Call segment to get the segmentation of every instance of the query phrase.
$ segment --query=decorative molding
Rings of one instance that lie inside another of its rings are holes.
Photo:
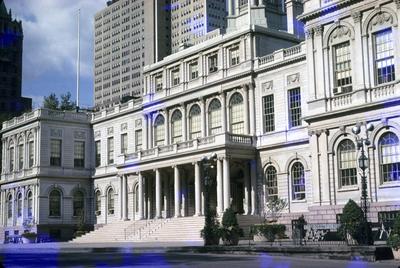
[[[60,137],[61,139],[62,135],[62,129],[50,129],[50,136],[53,137]]]
[[[392,15],[387,12],[379,12],[372,20],[370,25],[370,29],[372,29],[374,27],[380,26],[384,24],[391,24],[393,23],[393,19]]]
[[[346,126],[340,126],[339,129],[342,133],[342,134],[346,133]]]
[[[107,134],[109,135],[113,135],[114,134],[114,130],[113,127],[109,127],[107,130]]]
[[[355,11],[357,12],[352,12],[351,15],[353,19],[354,23],[358,23],[361,22],[362,18],[362,13],[359,11]]]
[[[333,32],[331,35],[331,43],[336,39],[340,39],[348,37],[349,38],[351,38],[351,32],[349,28],[345,26],[341,25],[339,25]]]
[[[99,130],[97,131],[95,131],[94,136],[96,138],[102,137],[101,136],[101,131]]]
[[[142,126],[142,120],[140,119],[136,119],[135,122],[135,128],[141,128]]]
[[[310,39],[312,39],[314,32],[315,31],[311,28],[306,30],[305,31],[305,36],[307,40]]]
[[[400,9],[400,0],[395,0],[396,8],[399,9]]]
[[[262,89],[262,93],[266,93],[268,91],[272,91],[273,89],[273,82],[272,80],[267,82],[262,83],[261,87]]]
[[[127,131],[128,127],[128,124],[127,123],[123,123],[122,125],[121,123],[121,131]]]
[[[294,73],[296,74],[288,75],[287,78],[287,85],[289,86],[295,84],[299,84],[300,80],[300,73]]]
[[[86,139],[86,132],[84,131],[74,131],[74,138],[77,139]]]
[[[314,27],[314,32],[316,36],[321,36],[323,32],[323,26],[321,25],[317,25],[319,26]]]

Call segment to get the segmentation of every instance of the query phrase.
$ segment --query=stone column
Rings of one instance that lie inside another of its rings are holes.
[[[180,217],[180,207],[181,199],[180,180],[180,172],[178,166],[174,166],[174,192],[175,198],[174,202],[175,206],[175,212],[174,216],[176,217]]]
[[[198,162],[196,162],[194,163],[195,173],[195,215],[197,216],[201,215],[201,189],[200,166]]]
[[[148,119],[148,138],[147,145],[148,149],[155,147],[153,145],[153,138],[152,131],[153,133],[152,129],[153,125],[152,124],[152,117],[150,113],[147,117]]]
[[[127,202],[128,204],[128,194],[127,179],[127,175],[123,175],[122,177],[123,189],[123,220],[128,220],[128,207]]]
[[[219,159],[215,160],[217,161],[217,212],[220,216],[222,214],[224,210],[224,206],[223,187],[223,174],[222,161]]]
[[[251,211],[250,199],[251,193],[251,182],[249,169],[249,165],[247,162],[245,165],[244,175],[245,189],[244,193],[245,203],[245,208],[244,208],[246,216],[247,215],[249,215]]]
[[[204,97],[203,99],[202,97],[200,101],[201,105],[201,135],[202,137],[206,137],[207,136],[206,131],[206,105]]]
[[[157,218],[161,218],[161,184],[160,171],[159,169],[155,169],[155,182],[156,204],[156,213],[155,217]]]
[[[324,72],[325,66],[324,68],[323,51],[323,25],[319,25],[314,28],[315,37],[314,35],[315,47],[315,56],[314,60],[315,62],[315,66],[318,66],[318,68],[321,68],[320,71],[316,71],[315,73],[316,93],[318,99],[324,98],[326,94],[324,88]]]
[[[148,120],[146,115],[143,115],[142,121],[143,123],[143,131],[142,136],[143,142],[142,140],[143,145],[143,149],[148,149]],[[136,141],[135,141],[136,143],[138,142]]]
[[[183,119],[182,124],[182,141],[186,141],[187,139],[187,124],[186,105],[183,103],[181,104],[182,108],[182,121]]]
[[[220,93],[221,97],[221,115],[222,133],[227,132],[227,111],[226,100],[226,96],[225,92],[222,92]]]
[[[165,109],[165,143],[163,144],[167,145],[170,144],[169,137],[169,132],[170,128],[169,123],[169,110],[167,109]]]
[[[223,180],[224,200],[224,211],[231,206],[231,202],[230,197],[231,199],[230,174],[230,162],[228,158],[226,157],[224,158],[223,159]]]
[[[256,133],[256,125],[255,106],[255,92],[253,83],[250,83],[249,86],[249,93],[248,91],[249,99],[249,112],[250,130],[250,135],[255,135]]]
[[[321,195],[320,199],[323,204],[330,204],[330,196],[329,191],[330,193],[329,178],[329,170],[330,170],[328,162],[329,162],[328,155],[328,139],[329,131],[325,129],[321,133],[319,140],[319,144],[321,144],[317,147],[321,149],[319,153],[320,157],[320,183],[321,190],[320,188]]]
[[[256,170],[257,170],[256,160],[251,160],[250,163],[250,168],[251,186],[251,215],[255,215],[256,213],[256,193],[257,187],[256,178],[257,174]]]
[[[313,165],[311,166],[312,176],[312,189],[313,203],[320,203],[321,199],[320,192],[320,168],[319,149],[318,142],[319,132],[314,131],[310,131],[309,134],[310,138],[311,158]]]
[[[362,26],[361,19],[362,21],[362,13],[358,11],[352,13],[352,17],[354,22],[354,32],[355,30],[354,38],[354,42],[355,50],[352,51],[357,51],[361,52],[359,56],[353,58],[355,58],[354,65],[354,69],[357,70],[357,75],[354,76],[354,82],[353,80],[354,86],[353,91],[360,89],[364,89],[365,87],[365,75],[363,66],[364,66],[368,65],[363,62],[368,59],[368,57],[364,58],[362,55],[363,47]],[[367,46],[363,48],[365,49],[366,51]]]
[[[244,104],[244,133],[245,135],[249,134],[249,102],[248,89],[247,85],[242,85],[243,90],[244,94],[243,98]]]
[[[139,218],[140,220],[144,219],[143,202],[143,177],[141,172],[138,172],[138,193],[136,194],[140,195],[138,197],[138,206]]]

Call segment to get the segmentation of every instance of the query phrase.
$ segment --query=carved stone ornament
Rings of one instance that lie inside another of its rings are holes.
[[[306,30],[305,31],[305,35],[306,39],[311,39],[313,37],[313,33],[314,33],[313,29],[308,29]]]
[[[333,32],[331,36],[331,41],[332,43],[335,39],[350,38],[351,36],[351,32],[349,28],[345,26],[339,25]]]
[[[86,139],[86,132],[84,131],[74,131],[74,138],[77,139]]]
[[[113,127],[109,127],[107,130],[107,134],[110,135],[112,135],[114,132]]]
[[[135,128],[139,128],[142,127],[142,120],[140,119],[136,119],[135,122]]]
[[[97,130],[99,131],[95,131],[94,136],[96,138],[102,137],[101,136],[101,131]]]
[[[315,35],[318,36],[322,35],[323,29],[322,25],[319,25],[315,27],[313,31],[314,31]]]
[[[122,125],[121,123],[121,131],[126,131],[128,128],[128,124],[127,123],[123,123]]]
[[[50,136],[53,137],[62,137],[62,129],[50,129]]]
[[[287,85],[290,86],[288,85],[298,84],[300,80],[300,73],[295,73],[297,74],[294,74],[287,76]]]
[[[362,13],[358,11],[354,12],[352,12],[351,15],[353,19],[354,23],[358,23],[361,22],[362,17]]]
[[[273,90],[273,82],[272,80],[267,82],[262,83],[261,89],[262,87],[262,93],[267,93],[265,92]]]
[[[400,0],[395,0],[396,8],[399,9],[400,9]]]
[[[370,25],[371,25],[371,28],[374,27],[386,24],[392,24],[393,22],[393,18],[389,13],[385,12],[380,12],[373,18]]]

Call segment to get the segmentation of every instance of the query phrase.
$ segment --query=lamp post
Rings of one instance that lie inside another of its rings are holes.
[[[368,209],[368,199],[367,184],[366,171],[369,167],[369,160],[367,156],[363,145],[368,146],[372,143],[371,142],[368,137],[368,132],[372,132],[374,130],[374,126],[371,122],[366,125],[366,137],[364,138],[357,136],[360,134],[361,130],[360,126],[353,126],[352,131],[356,136],[357,148],[360,152],[360,155],[358,159],[358,167],[362,170],[361,187],[361,206],[365,223],[368,223],[368,215],[367,217]],[[364,242],[368,244],[368,234],[364,234],[366,235]]]
[[[210,168],[214,168],[213,164],[217,157],[216,153],[214,153],[209,156],[204,156],[201,160],[202,168],[203,166],[204,177],[205,205],[204,209],[205,217],[204,235],[205,245],[212,245],[213,243],[213,238],[214,238],[210,233],[209,231],[212,230],[213,226],[213,218],[211,213],[210,204],[210,189],[209,189],[213,182],[209,175],[209,170]]]

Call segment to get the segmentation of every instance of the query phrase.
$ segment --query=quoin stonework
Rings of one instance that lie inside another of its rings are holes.
[[[140,98],[112,106],[94,113],[53,111],[40,109],[3,123],[2,136],[3,152],[0,208],[2,235],[24,231],[23,221],[32,220],[35,230],[66,239],[71,237],[83,210],[85,223],[99,229],[74,241],[104,241],[201,240],[199,232],[204,223],[204,176],[201,158],[215,153],[217,158],[209,174],[212,180],[210,205],[220,216],[229,206],[241,215],[240,220],[244,225],[258,222],[268,198],[277,197],[287,200],[289,204],[279,221],[289,225],[303,213],[308,223],[336,223],[344,205],[350,199],[360,202],[361,182],[356,137],[351,130],[355,125],[361,128],[361,136],[368,133],[371,144],[365,148],[370,161],[367,171],[367,186],[370,222],[378,222],[378,218],[390,217],[400,210],[398,191],[400,186],[399,58],[400,54],[398,23],[400,12],[400,1],[316,0],[286,1],[286,13],[283,17],[269,10],[279,7],[278,1],[231,1],[227,3],[226,31],[144,67]],[[372,132],[365,131],[367,122],[376,126]]]

